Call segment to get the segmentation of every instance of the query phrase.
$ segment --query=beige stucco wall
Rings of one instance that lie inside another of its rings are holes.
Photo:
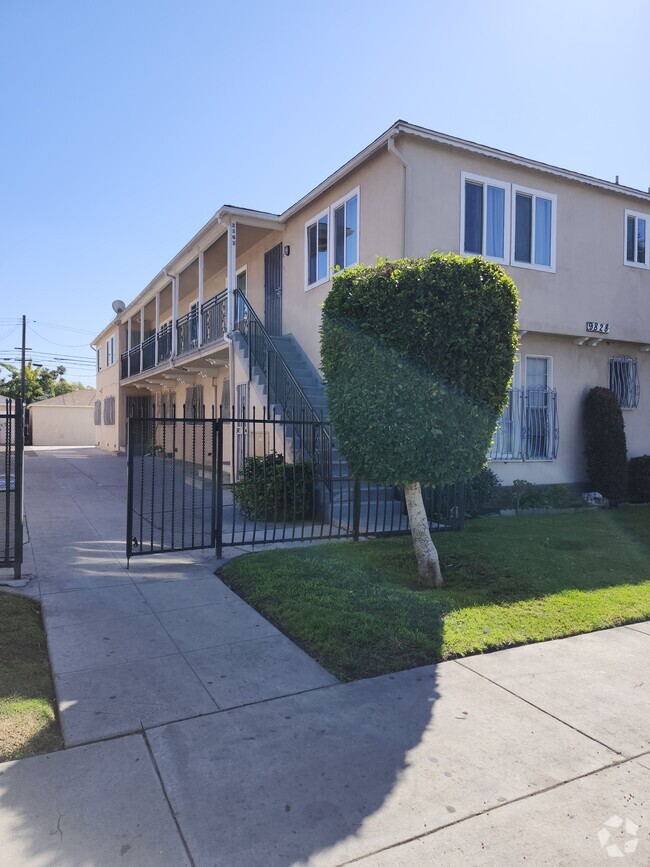
[[[124,443],[120,441],[120,431],[124,424],[124,399],[120,392],[120,354],[126,350],[121,344],[120,329],[116,329],[112,332],[107,332],[102,341],[103,367],[97,374],[96,384],[97,398],[102,403],[102,413],[101,424],[94,426],[94,442],[99,448],[113,452],[117,452]],[[103,425],[103,413],[104,399],[112,395],[115,399],[115,425]],[[114,332],[115,336],[115,362],[109,366],[106,366],[105,348],[106,341]]]
[[[587,321],[608,322],[612,339],[646,342],[650,339],[650,271],[624,265],[625,208],[650,213],[650,204],[638,199],[472,153],[405,137],[399,144],[413,166],[413,255],[424,255],[434,250],[459,252],[461,233],[461,172],[467,172],[557,195],[557,237],[556,274],[514,266],[505,267],[521,292],[520,324],[523,329],[584,336]]]
[[[521,361],[525,364],[526,355],[552,356],[553,385],[557,390],[557,400],[560,434],[557,460],[551,461],[530,461],[490,462],[491,467],[506,485],[522,477],[537,484],[549,484],[587,481],[584,454],[584,437],[582,425],[582,409],[586,394],[594,386],[609,387],[609,359],[614,356],[625,354],[637,359],[641,389],[639,405],[635,410],[623,410],[629,458],[650,452],[650,353],[635,351],[633,346],[605,340],[597,346],[577,346],[567,337],[526,334],[521,343]]]
[[[52,446],[56,445],[67,446],[77,445],[90,446],[95,445],[95,428],[93,418],[93,406],[80,406],[43,405],[34,404],[30,405],[30,422],[32,434],[32,444],[36,446]]]

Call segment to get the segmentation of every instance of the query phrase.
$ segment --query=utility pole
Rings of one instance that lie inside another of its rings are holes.
[[[24,407],[26,391],[26,357],[25,359],[26,351],[26,316],[22,315],[22,335],[21,358],[21,399],[23,407]]]

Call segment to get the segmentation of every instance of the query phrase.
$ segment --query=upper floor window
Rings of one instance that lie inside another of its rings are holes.
[[[463,189],[461,205],[462,211],[461,225],[462,229],[461,249],[466,253],[480,255],[487,259],[507,264],[508,231],[509,185],[501,182],[468,174],[461,173]]]
[[[96,352],[96,363],[97,371],[101,371],[102,369],[102,351],[101,347],[99,347]]]
[[[650,215],[634,212],[626,209],[625,214],[626,229],[625,227],[625,264],[646,268],[650,267],[649,257],[647,247],[648,225],[650,221]]]
[[[609,365],[609,387],[615,395],[622,409],[633,409],[638,407],[640,395],[640,385],[638,372],[637,359],[626,356],[610,358]]]
[[[512,264],[547,270],[555,271],[556,196],[530,189],[513,185],[513,221]]]
[[[358,253],[358,194],[354,193],[340,203],[333,206],[333,225],[334,237],[333,266],[343,269],[357,263],[359,258]]]
[[[113,364],[115,360],[115,337],[113,334],[106,342],[106,366],[109,366]]]
[[[331,270],[336,268],[343,269],[358,263],[359,259],[359,189],[357,188],[306,223],[306,288],[309,289],[329,279]]]
[[[307,282],[309,288],[328,279],[328,235],[329,215],[327,210],[307,226]]]

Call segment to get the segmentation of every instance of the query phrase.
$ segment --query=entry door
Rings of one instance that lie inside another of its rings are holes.
[[[270,335],[281,336],[282,332],[282,245],[280,243],[265,254],[264,280],[265,294],[265,326]]]

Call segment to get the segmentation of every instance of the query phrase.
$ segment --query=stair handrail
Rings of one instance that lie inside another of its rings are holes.
[[[321,416],[314,407],[274,343],[271,337],[250,303],[241,290],[235,289],[235,319],[234,328],[246,339],[249,350],[249,379],[252,379],[252,365],[253,359],[266,376],[269,395],[273,392],[284,413],[288,414],[288,407],[282,403],[277,383],[272,375],[269,360],[272,355],[276,358],[286,379],[302,400],[301,419],[292,418],[288,419],[294,422],[307,421],[314,424],[314,446],[316,429],[320,430],[326,449],[320,449],[320,455],[312,454],[312,460],[329,488],[331,484],[331,465],[332,445],[330,432]],[[259,353],[255,351],[254,343],[249,336],[251,321],[260,335],[263,346],[263,358],[259,357]]]

